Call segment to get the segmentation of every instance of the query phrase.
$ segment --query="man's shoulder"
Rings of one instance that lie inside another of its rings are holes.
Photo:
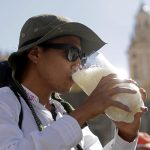
[[[11,89],[7,86],[3,87],[1,87],[0,90],[0,97],[2,96],[6,96],[4,95],[8,96],[12,94],[12,93]]]
[[[0,90],[0,103],[6,103],[10,105],[10,106],[13,105],[17,104],[18,106],[18,101],[15,95],[11,89],[7,86],[3,87],[1,87]]]
[[[5,87],[0,88],[0,113],[3,114],[5,114],[6,119],[8,114],[10,117],[11,115],[11,117],[16,119],[17,121],[19,117],[17,116],[19,116],[21,107],[19,102],[12,90],[8,87],[7,86]],[[1,118],[1,115],[0,116]]]

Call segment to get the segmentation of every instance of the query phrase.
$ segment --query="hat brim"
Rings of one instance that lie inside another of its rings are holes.
[[[101,40],[98,35],[89,28],[86,26],[80,23],[74,22],[69,22],[55,27],[54,29],[50,31],[41,38],[35,42],[32,43],[24,46],[20,48],[19,48],[17,52],[13,52],[9,57],[9,60],[10,64],[20,55],[26,50],[31,48],[33,45],[37,45],[46,41],[59,37],[69,35],[76,36],[80,38],[81,40],[81,45],[82,49],[86,55],[89,55],[95,51],[96,51],[106,44],[106,43]]]

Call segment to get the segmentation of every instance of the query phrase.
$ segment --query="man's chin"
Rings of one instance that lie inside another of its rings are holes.
[[[73,87],[68,87],[70,88],[63,89],[58,92],[62,94],[70,93],[71,92],[71,88]]]

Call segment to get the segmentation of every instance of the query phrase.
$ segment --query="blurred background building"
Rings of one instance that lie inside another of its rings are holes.
[[[147,5],[142,4],[141,8],[136,17],[136,22],[134,32],[132,37],[131,40],[130,46],[128,50],[130,74],[130,77],[136,80],[139,84],[141,86],[145,89],[146,89],[148,96],[149,101],[150,99],[150,18],[149,9]]]
[[[140,87],[142,87],[146,90],[147,94],[147,100],[145,101],[145,105],[150,108],[150,18],[149,7],[146,5],[142,4],[140,9],[135,19],[136,19],[136,23],[135,26],[131,40],[131,42],[128,50],[128,54],[130,77],[137,81]],[[150,130],[149,126],[150,122],[150,115],[148,111],[147,113],[145,113],[142,119],[141,127],[141,131],[144,131],[149,133],[150,135]]]
[[[150,55],[150,16],[147,5],[142,4],[140,9],[137,13],[135,20],[135,28],[133,29],[133,33],[131,38],[130,45],[127,51],[127,56],[129,64],[129,69],[131,79],[132,78],[138,82],[140,86],[146,89],[148,95],[148,99],[145,102],[148,107],[150,107]],[[89,122],[89,125],[92,130],[99,138],[103,145],[105,145],[113,136],[114,131],[115,127],[113,124],[113,122],[104,115],[103,115],[94,119]],[[83,103],[87,96],[85,94],[79,87],[75,85],[72,89],[72,92],[67,94],[62,95],[62,97],[68,101],[75,107],[76,107],[82,103]],[[144,115],[144,116],[142,120],[141,131],[145,131],[149,133],[150,133],[150,130],[148,126],[148,121],[150,124],[150,117],[149,112]],[[4,60],[8,58],[8,53],[3,51],[3,53],[0,52],[0,60]]]
[[[7,52],[1,52],[4,51],[0,49],[0,60],[7,60],[8,59],[9,53]]]

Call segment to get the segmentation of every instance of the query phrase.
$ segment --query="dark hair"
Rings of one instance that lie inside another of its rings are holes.
[[[12,81],[12,71],[10,66],[9,65],[7,60],[3,61],[0,61],[0,87],[2,87],[10,85],[10,84]]]
[[[31,49],[29,49],[25,51],[20,54],[20,55],[13,58],[14,60],[13,59],[14,66],[13,64],[13,69],[15,72],[15,77],[20,83],[21,79],[21,78],[24,72],[25,72],[29,62],[28,53],[29,53]],[[36,46],[42,47],[43,52],[49,51],[48,50],[48,48],[45,48],[43,45],[47,44],[48,41],[41,43]]]
[[[30,51],[27,51],[23,52],[20,56],[15,59],[15,69],[14,67],[15,74],[15,78],[20,82],[22,75],[26,69],[27,67],[28,61],[29,63],[28,52]]]

